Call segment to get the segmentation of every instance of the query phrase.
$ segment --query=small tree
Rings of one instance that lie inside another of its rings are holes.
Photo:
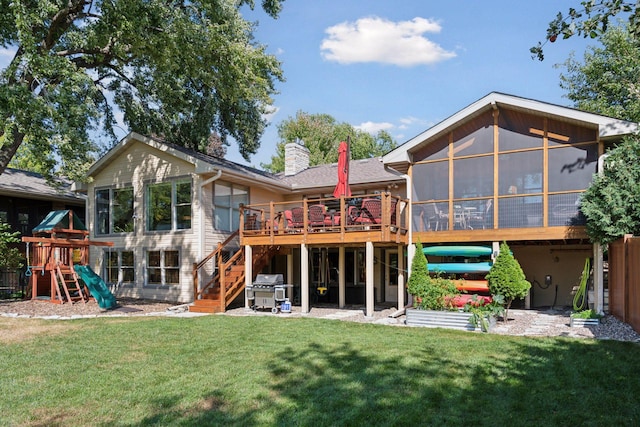
[[[492,295],[503,295],[505,306],[505,312],[504,321],[506,322],[508,318],[508,311],[513,300],[517,298],[522,298],[526,296],[532,284],[527,281],[523,271],[517,260],[513,256],[508,245],[504,241],[500,246],[500,251],[486,278],[488,282],[489,289]]]
[[[6,223],[0,222],[0,270],[11,269],[19,269],[22,265],[21,261],[22,255],[18,249],[9,247],[9,243],[16,243],[20,242],[19,236],[19,232],[10,233],[10,226]]]
[[[415,297],[414,305],[424,309],[437,310],[452,309],[454,298],[459,292],[452,281],[439,276],[434,278],[430,277],[428,270],[428,262],[424,254],[421,241],[416,244],[416,252],[412,261],[412,270],[407,285],[408,292]],[[416,303],[419,298],[420,302]]]
[[[425,293],[425,289],[429,284],[430,279],[428,271],[428,265],[426,257],[424,254],[421,242],[415,243],[416,250],[412,260],[411,269],[411,273],[407,283],[407,289],[408,293],[416,297],[419,297]],[[415,298],[414,299],[414,307],[416,304]]]

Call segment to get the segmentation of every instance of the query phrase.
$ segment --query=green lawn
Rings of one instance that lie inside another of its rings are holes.
[[[0,318],[0,391],[0,426],[128,426],[283,425],[326,426],[501,425],[505,426],[634,425],[640,424],[640,348],[637,344],[609,341],[527,338],[420,328],[408,328],[317,319],[288,319],[265,317],[210,316],[195,318],[105,318],[64,321],[29,320]],[[16,334],[24,339],[7,340]]]

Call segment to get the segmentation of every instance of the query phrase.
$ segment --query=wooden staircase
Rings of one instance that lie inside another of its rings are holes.
[[[52,282],[52,286],[55,287],[55,302],[63,303],[66,302],[72,303],[78,301],[86,303],[89,298],[85,293],[85,290],[78,280],[78,277],[75,271],[71,265],[65,265],[58,263],[55,268]],[[52,292],[52,301],[53,299],[54,292]]]
[[[233,253],[229,250],[231,243],[239,236],[236,230],[224,243],[219,243],[218,247],[199,263],[194,263],[193,271],[194,287],[194,302],[189,307],[189,312],[212,313],[226,312],[226,308],[245,290],[245,262],[244,249],[241,248]],[[279,247],[271,246],[256,246],[253,251],[253,265],[252,270],[255,276],[267,265],[273,256],[279,252]],[[199,286],[200,278],[205,276],[204,268],[208,265],[215,266],[215,273],[211,279]]]

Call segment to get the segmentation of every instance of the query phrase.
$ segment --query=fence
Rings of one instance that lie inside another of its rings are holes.
[[[631,325],[636,331],[640,331],[640,237],[635,237],[631,235],[626,235],[609,245],[609,312],[621,320]]]
[[[24,275],[19,271],[0,270],[0,299],[13,298],[23,298],[25,294],[26,282],[24,279]]]

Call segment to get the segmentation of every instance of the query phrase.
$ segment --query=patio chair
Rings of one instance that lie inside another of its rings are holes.
[[[309,210],[308,215],[309,226],[315,228],[323,228],[327,226],[332,226],[332,221],[330,215],[328,215],[326,210],[326,206],[319,204],[315,204],[308,207]]]
[[[434,201],[426,205],[427,223],[427,227],[435,231],[448,229],[448,215],[441,212]],[[434,225],[432,228],[432,223]]]
[[[291,209],[284,211],[284,223],[285,229],[292,230],[296,230],[300,229],[304,227],[304,211],[302,207],[295,207]]]
[[[381,215],[382,211],[381,206],[381,200],[377,198],[367,198],[363,199],[361,207],[360,207],[358,216],[353,220],[354,224],[366,226],[367,225],[379,225],[382,221]]]

